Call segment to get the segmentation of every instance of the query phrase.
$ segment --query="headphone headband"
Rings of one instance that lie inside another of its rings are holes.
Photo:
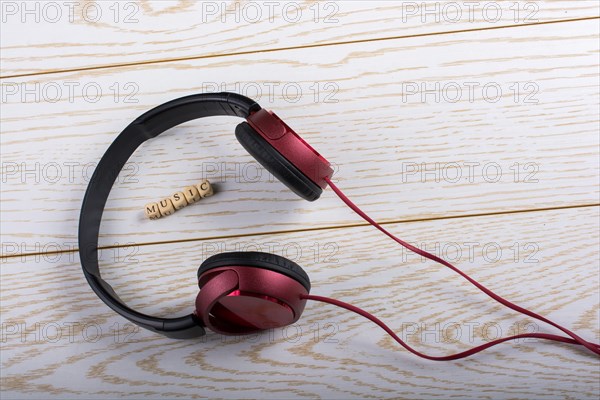
[[[246,97],[233,93],[216,93],[214,94],[198,94],[180,98],[168,102],[154,108],[140,116],[124,129],[109,147],[99,162],[91,178],[83,200],[79,224],[79,251],[83,272],[90,286],[102,301],[115,311],[127,319],[145,328],[172,338],[190,338],[204,335],[205,331],[200,324],[200,320],[193,314],[178,318],[162,318],[145,315],[130,308],[120,299],[110,285],[101,278],[98,260],[98,240],[102,214],[112,187],[119,173],[129,158],[141,144],[173,127],[188,121],[204,117],[229,115],[244,118],[261,109],[256,102]]]

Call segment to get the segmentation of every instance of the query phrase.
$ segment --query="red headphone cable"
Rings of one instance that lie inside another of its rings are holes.
[[[373,315],[364,310],[350,304],[330,298],[310,295],[301,295],[301,298],[331,304],[346,309],[362,316],[370,320],[379,326],[384,330],[403,347],[412,353],[422,358],[437,361],[450,361],[468,357],[498,344],[515,339],[530,338],[535,338],[548,340],[577,345],[583,345],[576,340],[557,335],[538,333],[532,333],[516,335],[495,340],[473,348],[463,352],[447,356],[431,356],[420,352],[411,347],[401,339],[383,322]],[[596,348],[593,352],[600,353],[600,349]]]
[[[536,338],[583,346],[595,354],[600,355],[600,345],[589,342],[580,337],[568,329],[540,315],[519,306],[499,296],[448,262],[432,254],[418,248],[400,239],[389,232],[366,214],[343,193],[330,179],[326,178],[327,183],[341,200],[350,208],[373,226],[404,247],[424,257],[441,264],[453,270],[494,300],[513,310],[546,323],[562,331],[572,338],[555,335],[539,333],[524,334],[498,339],[457,354],[441,357],[428,356],[412,348],[404,342],[386,325],[380,320],[366,311],[354,306],[337,300],[319,296],[305,295],[301,298],[328,303],[356,313],[372,321],[383,329],[402,346],[411,352],[419,356],[430,360],[443,361],[454,360],[467,357],[501,343],[515,339],[528,338]]]

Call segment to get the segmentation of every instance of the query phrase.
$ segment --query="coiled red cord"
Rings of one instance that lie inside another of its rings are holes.
[[[568,329],[540,315],[519,306],[505,299],[488,289],[448,262],[432,254],[418,248],[400,239],[389,232],[366,214],[343,193],[330,179],[325,179],[332,189],[345,204],[370,224],[404,247],[424,257],[446,266],[460,275],[487,295],[504,306],[548,324],[567,334],[571,338],[549,334],[536,333],[517,335],[496,340],[473,348],[467,351],[448,356],[436,357],[426,355],[412,348],[404,342],[386,325],[380,320],[366,311],[352,305],[333,299],[317,296],[307,295],[302,298],[327,303],[341,307],[365,317],[381,327],[402,346],[414,354],[430,360],[443,361],[454,360],[467,357],[496,345],[510,340],[524,338],[536,338],[583,346],[592,352],[600,356],[600,345],[585,340]]]

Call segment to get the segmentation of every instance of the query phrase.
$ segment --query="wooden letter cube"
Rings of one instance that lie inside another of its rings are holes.
[[[158,207],[162,216],[167,216],[173,214],[175,211],[175,209],[171,200],[171,199],[167,198],[162,200],[158,203]]]
[[[201,198],[200,194],[195,186],[187,186],[183,189],[183,193],[188,204],[190,204],[194,203],[199,200]]]
[[[175,210],[178,210],[184,207],[188,204],[186,199],[184,193],[180,192],[176,192],[171,196],[171,200]]]
[[[160,218],[162,216],[160,212],[159,207],[157,203],[153,202],[154,203],[149,203],[145,205],[145,212],[146,216],[152,220]]]
[[[208,180],[203,180],[199,185],[198,183],[197,188],[202,198],[208,197],[213,195],[214,193],[213,189],[209,181]]]

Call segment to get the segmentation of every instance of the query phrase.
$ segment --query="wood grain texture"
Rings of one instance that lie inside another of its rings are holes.
[[[381,221],[411,220],[598,203],[599,140],[598,133],[598,20],[516,28],[470,33],[279,52],[276,56],[261,54],[4,80],[2,85],[27,84],[45,87],[94,84],[106,90],[96,103],[87,96],[64,97],[56,102],[36,101],[35,94],[10,96],[3,105],[1,145],[3,150],[2,231],[3,255],[49,251],[48,245],[64,251],[75,246],[81,200],[95,164],[119,131],[144,110],[176,97],[203,91],[211,81],[252,86],[245,93],[254,97],[253,87],[259,86],[261,104],[275,111],[337,166],[336,182],[359,204]],[[101,245],[178,240],[347,225],[361,222],[328,191],[319,201],[309,204],[299,199],[254,162],[233,137],[235,119],[213,118],[182,125],[147,143],[136,152],[111,193],[103,219]],[[204,178],[215,182],[216,195],[179,211],[177,217],[152,221],[145,219],[143,206]],[[408,94],[413,84],[427,88],[460,86],[459,92],[440,89],[438,99],[431,95]],[[140,89],[130,104],[124,92],[115,99],[108,88],[114,85],[123,88],[130,82]],[[298,85],[303,93],[295,103],[280,90],[286,84]],[[494,100],[481,89],[487,85],[499,87],[504,96]],[[330,82],[337,88],[332,102],[324,101],[331,91],[323,87]],[[322,88],[317,99],[309,87],[316,84]],[[511,89],[515,84],[520,87],[518,100]],[[271,99],[267,86],[277,84]],[[469,97],[469,85],[476,87],[473,98]],[[532,93],[537,104],[524,100]],[[524,87],[531,83],[538,93]],[[461,101],[451,101],[458,92]]]
[[[597,1],[580,1],[575,4],[568,1],[492,1],[470,2],[442,1],[430,3],[407,1],[398,2],[386,1],[295,2],[217,1],[200,2],[192,1],[93,2],[87,1],[75,2],[70,6],[60,2],[35,2],[28,5],[17,1],[4,1],[1,46],[3,57],[1,72],[2,77],[83,68],[94,68],[122,64],[269,50],[279,48],[310,46],[332,43],[495,27],[599,16],[600,10]]]
[[[449,260],[499,294],[563,324],[589,340],[600,341],[600,184],[598,1],[482,1],[468,15],[465,2],[299,2],[303,16],[295,23],[278,11],[295,3],[275,2],[275,17],[269,21],[265,3],[245,1],[201,2],[187,1],[79,2],[73,10],[73,20],[51,22],[53,2],[27,2],[27,7],[47,8],[39,23],[9,8],[25,2],[3,0],[0,39],[2,189],[0,193],[0,387],[2,400],[61,398],[321,398],[342,399],[365,398],[586,399],[600,397],[600,360],[570,346],[532,341],[505,344],[470,359],[448,363],[425,362],[403,350],[370,322],[331,306],[311,302],[296,325],[254,337],[227,338],[212,334],[191,342],[171,340],[137,329],[107,308],[87,287],[75,250],[77,226],[82,197],[97,160],[124,126],[147,109],[176,97],[205,91],[234,90],[258,99],[264,107],[274,110],[336,165],[336,182],[361,206],[403,238]],[[135,153],[111,193],[101,228],[101,245],[118,247],[100,251],[103,275],[127,303],[146,313],[168,316],[189,314],[197,291],[195,276],[197,265],[214,253],[237,250],[274,252],[300,263],[311,276],[314,294],[330,296],[355,304],[379,316],[417,349],[436,355],[460,351],[498,336],[531,331],[556,332],[499,306],[448,270],[409,254],[358,219],[328,190],[317,203],[302,202],[257,165],[233,139],[234,119],[213,118],[185,124],[146,144]],[[144,206],[206,178],[215,184],[216,194],[156,222],[145,219]],[[255,6],[264,14],[254,22],[250,14],[236,16],[236,7],[251,12]],[[98,22],[89,22],[98,8],[103,13]],[[464,12],[457,21],[452,11],[457,5]]]
[[[402,350],[369,322],[334,307],[310,303],[300,321],[286,332],[279,330],[253,338],[226,338],[211,334],[201,340],[181,341],[165,339],[144,331],[135,332],[89,291],[74,253],[1,260],[2,340],[1,365],[3,398],[275,398],[458,398],[497,399],[562,398],[580,399],[597,398],[600,392],[600,360],[568,346],[535,342],[507,343],[474,358],[448,363],[422,361]],[[399,250],[396,244],[369,227],[322,230],[309,236],[302,233],[141,247],[102,252],[103,274],[125,301],[145,312],[166,315],[189,313],[196,292],[195,271],[202,260],[216,251],[239,249],[271,250],[303,265],[312,278],[312,293],[340,298],[375,313],[419,349],[432,354],[447,354],[515,330],[553,332],[549,327],[538,325],[496,304],[448,270]],[[577,209],[397,224],[388,227],[405,239],[455,260],[459,267],[501,295],[558,321],[590,340],[600,340],[598,253],[600,222],[597,206]],[[490,244],[502,252],[482,252]],[[63,335],[57,338],[57,325]],[[22,338],[16,329],[26,332]]]

